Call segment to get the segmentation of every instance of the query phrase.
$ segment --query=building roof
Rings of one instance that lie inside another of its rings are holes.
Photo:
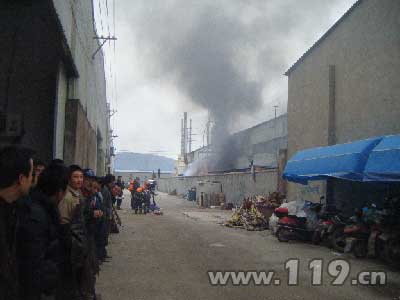
[[[303,62],[305,58],[309,56],[312,52],[315,49],[333,32],[343,21],[349,17],[352,13],[364,0],[357,0],[352,6],[325,34],[316,42],[289,68],[284,74],[284,75],[289,76],[291,72],[292,72]]]
[[[275,122],[275,118],[271,118],[273,119],[270,119],[261,123],[259,123],[251,127],[232,133],[232,135],[244,134],[246,132],[254,129],[258,127],[264,126],[264,125],[269,123],[273,123]],[[283,119],[281,118],[286,118],[287,120],[287,112],[276,117],[276,120]]]

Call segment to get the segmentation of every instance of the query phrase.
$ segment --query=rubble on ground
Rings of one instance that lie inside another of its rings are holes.
[[[224,225],[229,227],[238,228],[244,228],[249,231],[262,230],[268,229],[268,219],[272,214],[275,208],[279,207],[285,199],[285,196],[277,192],[273,192],[267,196],[261,195],[245,198],[242,205],[236,210],[230,220],[226,221]]]

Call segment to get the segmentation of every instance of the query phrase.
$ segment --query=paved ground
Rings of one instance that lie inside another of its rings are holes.
[[[103,265],[97,287],[98,292],[102,295],[102,300],[192,300],[201,299],[214,300],[280,299],[284,300],[299,299],[375,299],[400,299],[400,273],[389,270],[387,266],[372,260],[359,260],[335,253],[326,248],[303,243],[279,243],[269,231],[252,232],[224,227],[218,224],[231,213],[217,210],[207,210],[196,208],[192,203],[177,197],[159,194],[157,202],[163,208],[164,216],[148,215],[134,215],[128,208],[129,200],[125,200],[125,208],[120,214],[124,224],[119,235],[113,235],[109,249],[112,261]],[[227,271],[276,271],[274,278],[280,279],[283,285],[259,286],[234,286],[231,282],[224,286],[211,286],[207,272],[216,270]],[[333,277],[328,275],[326,266],[332,259],[348,259],[351,267],[351,273],[344,286],[332,286]],[[387,286],[351,286],[350,282],[359,272],[365,270],[386,271],[388,282]],[[299,278],[299,286],[287,286],[288,273],[283,264],[290,258],[300,259]],[[319,286],[311,286],[311,272],[307,264],[314,258],[323,259],[323,284]]]

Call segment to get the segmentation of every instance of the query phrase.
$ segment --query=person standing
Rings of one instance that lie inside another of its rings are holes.
[[[40,300],[43,295],[50,296],[54,296],[60,279],[62,256],[61,245],[60,241],[61,233],[58,207],[58,203],[64,198],[68,182],[68,169],[62,165],[51,165],[42,172],[37,183],[37,187],[30,194],[31,201],[27,212],[22,215],[19,224],[17,234],[17,244],[18,262],[20,273],[20,281],[22,299],[29,300]]]
[[[139,211],[139,214],[142,214],[143,210],[144,199],[143,188],[141,187],[139,187],[134,194],[134,210],[136,215]]]
[[[110,232],[111,223],[112,217],[112,202],[113,202],[112,198],[111,190],[113,183],[115,179],[111,174],[109,174],[104,177],[103,182],[103,186],[101,192],[101,193],[103,197],[103,203],[105,208],[106,214],[105,224],[106,228],[105,233],[105,237],[106,245],[108,245],[108,240]],[[106,259],[111,257],[106,254]]]
[[[34,178],[33,182],[32,187],[36,187],[36,186],[38,182],[39,177],[44,170],[45,170],[46,166],[43,162],[44,161],[38,160],[34,160]]]
[[[106,212],[103,199],[103,195],[101,193],[102,188],[101,183],[102,183],[100,178],[96,178],[92,185],[95,192],[96,192],[95,197],[95,206],[97,210],[101,210],[102,216],[96,219],[96,229],[95,233],[96,251],[96,255],[98,260],[100,264],[105,260],[107,255],[106,250],[106,218]]]
[[[137,200],[137,190],[140,186],[140,182],[138,177],[136,177],[133,181],[132,185],[131,194],[131,206],[132,210],[137,210],[136,206]]]
[[[123,192],[125,188],[125,184],[122,179],[122,176],[118,176],[117,182],[116,183],[116,187],[117,185],[120,189],[120,193],[116,196],[117,208],[117,210],[121,210],[122,200],[123,202],[124,196]]]
[[[56,297],[57,300],[81,300],[79,285],[79,280],[87,253],[87,241],[83,213],[83,206],[81,202],[82,195],[80,191],[83,185],[83,170],[77,165],[71,165],[69,168],[69,180],[66,195],[60,202],[58,206],[60,217],[60,221],[62,233],[62,242],[64,253],[62,268],[62,277]]]
[[[96,244],[95,240],[96,226],[96,221],[103,216],[102,210],[96,208],[96,198],[95,196],[97,191],[95,187],[96,176],[93,170],[89,169],[84,169],[84,181],[82,190],[84,210],[84,217],[87,236],[87,240],[88,250],[80,279],[80,289],[83,300],[92,300],[96,298],[95,288],[96,276],[99,272],[99,266],[96,254]]]
[[[145,214],[150,212],[151,198],[150,184],[147,182],[145,182],[143,194],[144,206],[144,212]]]
[[[33,151],[27,148],[7,147],[0,150],[0,300],[16,300],[20,299],[18,289],[18,269],[16,253],[16,226],[17,222],[16,215],[16,200],[29,194],[33,178]]]

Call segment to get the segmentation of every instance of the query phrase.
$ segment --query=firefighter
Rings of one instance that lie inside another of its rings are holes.
[[[143,212],[144,196],[143,189],[142,187],[138,187],[133,195],[133,209],[135,210],[135,214],[136,214],[139,212],[141,215]]]
[[[144,187],[143,195],[144,201],[144,210],[145,214],[149,212],[150,207],[151,197],[150,184],[147,182],[145,182]]]

